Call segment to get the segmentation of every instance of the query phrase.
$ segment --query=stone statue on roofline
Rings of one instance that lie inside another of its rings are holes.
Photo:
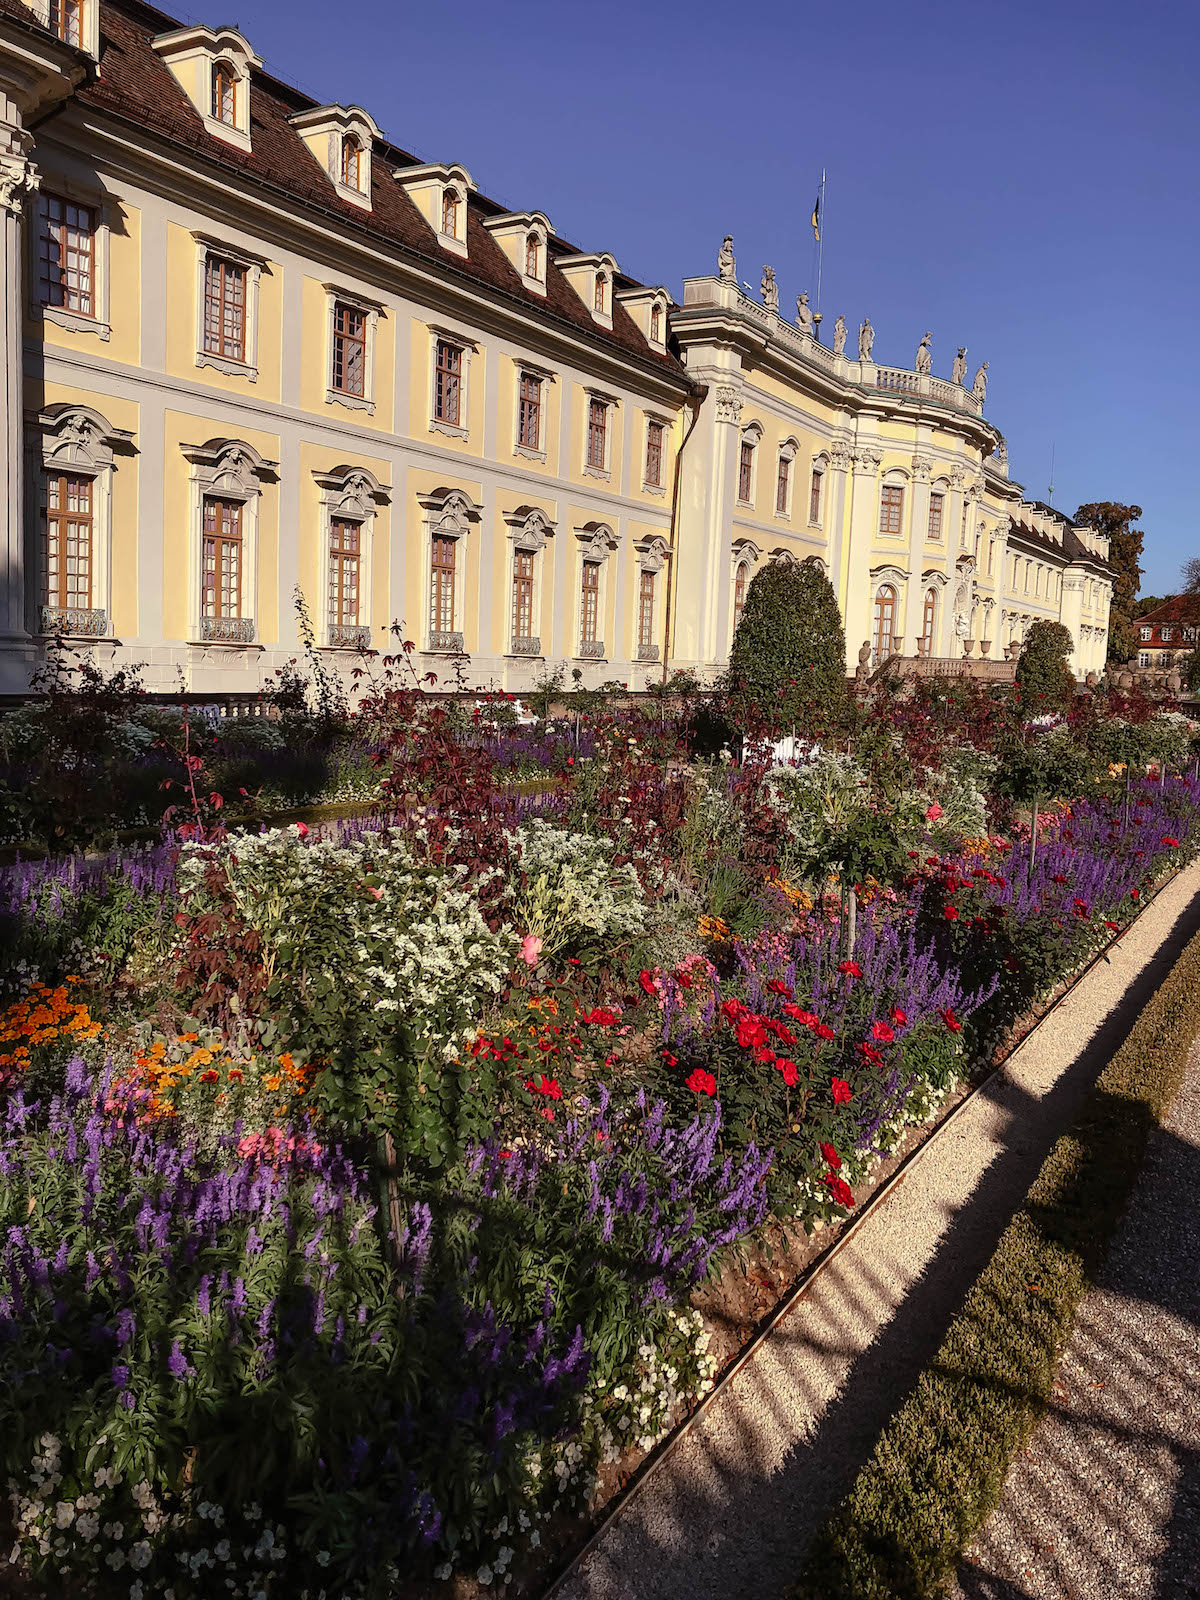
[[[951,381],[961,386],[965,377],[967,347],[958,347],[952,366]]]
[[[778,312],[778,288],[773,267],[769,265],[764,265],[760,284],[762,301],[765,308],[771,311]]]
[[[844,316],[840,314],[835,323],[833,333],[833,353],[841,356],[844,352],[847,336],[847,328]]]
[[[932,367],[931,343],[932,335],[931,331],[926,331],[921,340],[918,347],[915,360],[915,369],[918,375],[930,375]]]
[[[875,331],[868,318],[864,317],[863,321],[860,326],[858,343],[859,347],[859,360],[864,361],[871,361]]]
[[[797,297],[796,308],[796,322],[801,332],[810,335],[814,334],[814,316],[809,304],[809,295],[805,290]]]
[[[718,271],[720,280],[737,283],[736,260],[733,249],[733,237],[728,235],[724,239],[718,255]]]
[[[978,369],[974,379],[973,390],[974,397],[982,404],[986,400],[988,380],[987,375],[989,363],[985,361]]]

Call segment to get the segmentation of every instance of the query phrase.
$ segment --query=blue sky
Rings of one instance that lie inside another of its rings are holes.
[[[329,40],[327,0],[239,0],[236,20],[272,71],[322,100],[363,103],[391,139],[426,160],[461,160],[482,190],[514,209],[542,208],[560,233],[585,249],[610,249],[624,271],[677,292],[683,276],[712,271],[722,233],[734,233],[739,275],[757,286],[763,262],[775,265],[784,309],[815,279],[809,214],[822,165],[828,169],[823,301],[827,329],[840,311],[853,329],[867,312],[877,329],[876,359],[910,366],[922,331],[934,330],[934,371],[947,374],[956,344],[967,344],[969,367],[990,360],[989,416],[1008,436],[1012,472],[1032,496],[1045,498],[1055,445],[1055,503],[1068,511],[1093,498],[1141,504],[1146,535],[1144,593],[1173,589],[1181,560],[1200,551],[1196,488],[1200,379],[1200,101],[1195,84],[1200,8],[1175,0],[963,4],[929,0],[809,8],[673,0],[529,1],[457,0],[453,7],[358,0],[341,43]]]

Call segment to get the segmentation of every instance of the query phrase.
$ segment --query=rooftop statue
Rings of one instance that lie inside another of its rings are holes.
[[[961,385],[965,377],[967,347],[958,347],[957,353],[952,365],[951,382]]]
[[[931,331],[926,331],[918,347],[915,362],[915,370],[920,375],[929,375],[932,367],[931,340],[932,336]]]
[[[989,363],[985,361],[979,368],[975,376],[973,387],[973,394],[982,404],[986,399],[988,379],[987,374]]]
[[[859,330],[859,359],[863,361],[870,361],[872,357],[872,351],[875,334],[875,330],[870,323],[868,318],[864,318]]]
[[[796,320],[801,332],[810,335],[814,334],[814,316],[809,304],[809,297],[806,290],[798,296],[796,304]]]
[[[844,316],[839,315],[835,323],[833,333],[833,352],[838,355],[843,354],[847,337],[847,328]]]
[[[769,310],[778,312],[778,288],[773,267],[764,265],[761,280],[761,296],[764,307]]]
[[[737,279],[736,268],[736,261],[733,249],[733,237],[728,235],[724,237],[718,256],[718,270],[719,276],[722,280],[736,283]]]

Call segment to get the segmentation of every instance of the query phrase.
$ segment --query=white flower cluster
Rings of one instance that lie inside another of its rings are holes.
[[[516,831],[523,882],[515,896],[514,913],[518,926],[541,940],[544,958],[569,949],[601,947],[620,937],[638,934],[646,928],[647,904],[636,871],[630,863],[615,867],[611,840],[567,831],[537,819]]]
[[[352,977],[356,992],[368,985],[375,1009],[417,1026],[424,1035],[445,1043],[465,1027],[473,1007],[498,993],[515,951],[515,940],[507,928],[492,932],[479,909],[477,889],[464,886],[466,870],[418,862],[402,830],[392,829],[348,843],[303,838],[295,827],[236,837],[220,848],[229,887],[244,920],[260,932],[268,966],[302,945],[307,983],[322,977],[341,990]],[[179,883],[186,902],[203,911],[209,898],[204,879],[213,847],[187,845],[179,863]]]

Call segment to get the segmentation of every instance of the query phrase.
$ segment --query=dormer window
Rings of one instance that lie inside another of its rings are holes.
[[[359,106],[331,105],[307,109],[288,118],[309,151],[325,171],[339,198],[361,209],[371,209],[371,155],[373,142],[382,136],[381,131],[367,112]]]
[[[83,47],[83,0],[50,0],[49,27],[61,41],[79,48]]]
[[[454,254],[465,257],[468,253],[467,238],[468,195],[476,187],[467,170],[459,164],[437,164],[394,169],[393,175],[398,184],[408,193],[434,234],[439,245]]]
[[[347,134],[342,141],[341,181],[348,188],[361,192],[363,187],[362,178],[363,150],[361,143],[354,134]]]
[[[617,291],[614,284],[609,303],[610,310],[613,297],[619,301],[633,319],[643,337],[658,352],[665,351],[668,328],[668,311],[672,301],[663,286],[638,286]]]
[[[232,66],[225,62],[220,62],[213,68],[212,87],[212,118],[230,127],[237,127],[237,79]]]
[[[593,306],[594,311],[602,314],[607,311],[606,297],[608,284],[607,276],[603,273],[597,273],[595,280]]]
[[[653,343],[662,343],[662,310],[661,305],[656,303],[652,308],[650,319],[650,338]]]
[[[211,135],[246,150],[250,150],[250,105],[251,73],[263,65],[236,27],[222,27],[214,30],[203,25],[177,29],[157,36],[151,42],[189,98]],[[91,0],[77,0],[90,6]]]
[[[540,281],[542,275],[540,261],[539,241],[536,235],[531,234],[526,237],[525,252],[525,277]]]
[[[455,190],[448,188],[443,191],[442,201],[441,232],[453,238],[457,238],[458,230],[458,195]]]

